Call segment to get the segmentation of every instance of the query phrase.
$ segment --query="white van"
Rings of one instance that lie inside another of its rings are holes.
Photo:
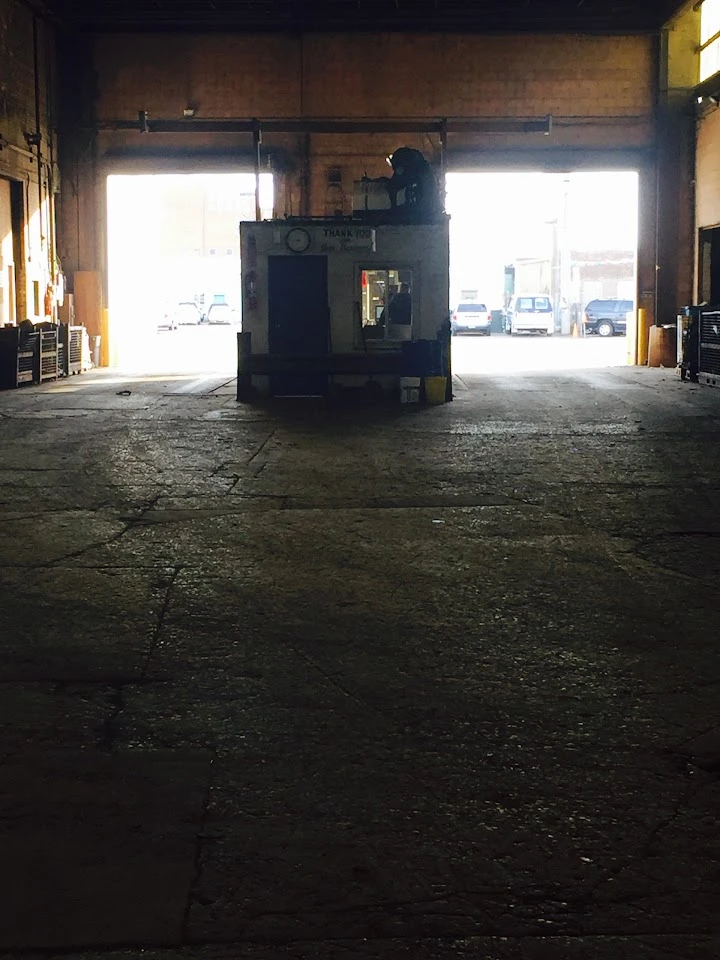
[[[509,306],[506,327],[506,332],[511,335],[523,332],[539,333],[550,336],[554,333],[554,316],[552,304],[550,298],[544,295],[514,295]]]

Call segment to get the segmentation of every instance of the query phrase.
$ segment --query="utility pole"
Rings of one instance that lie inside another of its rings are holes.
[[[563,181],[563,186],[560,229],[559,234],[559,290],[558,294],[560,318],[560,333],[565,334],[570,334],[570,314],[569,309],[563,309],[563,299],[568,307],[572,298],[571,286],[572,282],[571,275],[572,266],[569,239],[569,231],[568,214],[570,179],[566,176]]]
[[[555,332],[559,332],[560,328],[560,318],[561,314],[560,305],[560,269],[559,254],[558,231],[558,221],[557,218],[547,223],[552,228],[552,243],[550,267],[550,298],[552,306]]]

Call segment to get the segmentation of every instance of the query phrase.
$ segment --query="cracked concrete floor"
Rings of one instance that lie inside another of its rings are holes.
[[[261,410],[235,404],[232,381],[119,378],[101,374],[0,395],[0,707],[2,875],[0,957],[28,956],[158,960],[467,958],[539,960],[714,959],[720,956],[720,745],[718,637],[720,546],[720,393],[681,384],[667,371],[619,369],[463,379],[454,404],[434,409],[328,411],[295,403]]]

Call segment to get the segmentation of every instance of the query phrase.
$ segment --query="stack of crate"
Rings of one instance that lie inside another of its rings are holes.
[[[58,340],[58,326],[48,324],[42,327],[39,334],[39,382],[50,380],[57,379],[60,374]]]
[[[25,384],[37,382],[39,378],[40,360],[40,332],[32,328],[23,326],[8,326],[0,328],[0,388],[13,388]]]

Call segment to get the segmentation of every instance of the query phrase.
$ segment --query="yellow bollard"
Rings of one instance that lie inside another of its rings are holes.
[[[446,394],[447,378],[439,376],[424,377],[425,401],[430,405],[442,404],[446,402]]]
[[[626,319],[626,365],[637,365],[638,324],[636,313],[628,313]]]
[[[571,338],[579,338],[579,326],[578,321],[573,321],[571,329]]]
[[[649,326],[647,320],[647,311],[643,308],[638,309],[637,338],[637,364],[644,366],[648,364],[649,342]]]
[[[110,366],[110,357],[109,312],[106,308],[102,310],[101,323],[100,359],[100,366],[105,367]]]

